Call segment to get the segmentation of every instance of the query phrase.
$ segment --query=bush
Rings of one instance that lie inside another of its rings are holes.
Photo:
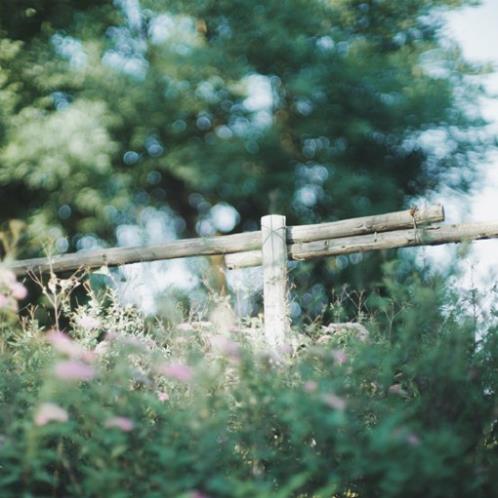
[[[41,331],[35,322],[4,322],[0,370],[0,447],[0,496],[5,497],[220,497],[491,497],[496,495],[495,476],[498,469],[497,421],[498,331],[491,327],[476,339],[475,323],[437,282],[398,282],[393,278],[384,282],[384,296],[372,296],[368,304],[372,313],[369,339],[349,333],[327,335],[319,325],[307,329],[308,344],[285,362],[276,362],[274,356],[257,350],[244,326],[230,332],[199,323],[168,330],[147,322],[131,309],[120,308],[113,300],[98,304],[96,297],[88,304],[67,313],[72,338],[57,331]]]

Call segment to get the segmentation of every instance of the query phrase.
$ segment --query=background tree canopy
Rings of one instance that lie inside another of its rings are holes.
[[[339,219],[400,209],[412,198],[438,189],[442,185],[466,189],[473,177],[473,163],[487,145],[476,105],[481,89],[467,77],[483,69],[464,61],[458,48],[441,35],[442,12],[471,2],[444,0],[361,1],[353,0],[228,0],[148,0],[134,1],[0,0],[0,223],[16,217],[27,222],[28,228],[20,257],[40,253],[40,236],[68,237],[58,248],[69,251],[81,248],[81,236],[91,234],[102,244],[114,244],[117,225],[134,222],[144,206],[168,207],[179,216],[178,235],[207,235],[216,229],[210,222],[213,206],[226,202],[239,212],[233,231],[256,229],[261,215],[276,211],[287,215],[289,224]],[[378,275],[378,261],[393,255],[371,256],[347,271],[347,279],[363,286]],[[319,266],[321,282],[339,270],[334,260]],[[312,272],[302,273],[301,284],[314,277]]]

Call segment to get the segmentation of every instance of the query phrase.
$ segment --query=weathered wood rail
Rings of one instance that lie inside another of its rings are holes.
[[[253,231],[244,233],[213,237],[178,240],[162,244],[142,247],[124,247],[94,250],[55,256],[51,258],[37,258],[12,262],[9,266],[19,277],[30,272],[42,273],[52,271],[56,273],[71,271],[83,267],[91,269],[103,266],[117,266],[126,264],[198,256],[223,255],[262,249],[262,231]],[[444,221],[444,208],[440,205],[433,205],[423,208],[415,208],[391,213],[318,224],[286,227],[286,238],[289,243],[302,243],[348,236],[384,232]]]
[[[19,276],[35,273],[60,273],[76,270],[83,267],[90,269],[105,266],[115,266],[133,263],[198,256],[225,255],[225,266],[229,269],[242,268],[252,266],[263,266],[265,335],[268,346],[280,351],[285,344],[289,325],[287,306],[287,260],[303,260],[361,252],[406,247],[452,243],[483,239],[498,238],[498,221],[493,223],[475,223],[452,225],[434,224],[444,221],[444,209],[440,204],[396,212],[319,224],[286,227],[285,217],[280,215],[270,215],[262,218],[260,231],[206,238],[185,239],[152,246],[140,247],[103,249],[56,256],[49,258],[38,258],[12,262],[7,266]]]
[[[476,223],[453,225],[433,225],[425,227],[391,231],[387,232],[302,243],[291,244],[287,246],[289,260],[301,261],[324,257],[343,255],[361,252],[427,245],[435,245],[493,238],[498,238],[498,222],[494,223]],[[256,250],[231,254],[225,257],[225,262],[228,269],[244,268],[254,266],[262,266],[262,255],[261,251]]]

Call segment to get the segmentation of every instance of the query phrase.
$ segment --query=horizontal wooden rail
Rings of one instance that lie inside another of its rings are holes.
[[[485,223],[475,223],[452,225],[439,225],[416,229],[397,230],[388,232],[303,243],[288,244],[288,254],[290,260],[308,260],[321,257],[343,255],[360,252],[426,245],[437,245],[483,239],[498,238],[498,222]],[[261,251],[249,251],[225,256],[225,261],[227,268],[231,269],[248,267],[261,265]]]
[[[36,258],[11,262],[8,267],[19,276],[30,272],[43,273],[51,271],[58,273],[75,270],[84,267],[89,269],[104,266],[116,266],[133,263],[172,259],[185,257],[224,254],[243,251],[247,248],[256,249],[261,247],[261,236],[259,231],[217,237],[185,239],[149,246],[112,248],[87,251],[54,256],[50,258]],[[259,238],[254,236],[259,233]]]
[[[103,266],[116,266],[133,263],[199,256],[230,254],[256,250],[260,255],[262,243],[260,230],[238,234],[205,238],[185,239],[152,246],[102,249],[54,256],[50,258],[37,258],[12,262],[7,266],[19,276],[32,272],[53,272],[58,273],[75,270],[81,267],[96,268]],[[444,211],[442,205],[433,205],[421,208],[416,208],[390,213],[326,223],[288,227],[287,232],[287,243],[302,243],[372,233],[383,232],[417,226],[444,220]]]
[[[445,217],[443,206],[439,204],[429,206],[384,214],[354,218],[332,222],[297,226],[291,226],[287,228],[287,239],[288,243],[312,242],[317,240],[334,239],[342,237],[360,235],[379,232],[383,232],[407,228],[411,228],[422,225],[444,221]]]

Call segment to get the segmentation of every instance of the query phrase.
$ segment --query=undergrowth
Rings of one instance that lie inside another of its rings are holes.
[[[68,304],[70,284],[58,279],[43,283],[49,305],[63,288],[53,328],[39,325],[35,310],[19,319],[16,302],[26,297],[22,287],[6,269],[0,275],[1,316],[0,359],[0,497],[108,497],[112,498],[219,497],[496,497],[495,477],[498,470],[498,404],[495,398],[498,380],[498,333],[493,326],[477,331],[475,317],[467,314],[460,300],[437,279],[387,277],[379,293],[362,299],[355,316],[368,331],[368,335],[311,321],[293,332],[292,350],[267,351],[261,343],[261,324],[258,318],[240,322],[234,318],[223,298],[214,299],[206,317],[193,316],[185,323],[175,324],[144,317],[134,307],[121,305],[112,290],[98,293],[87,287],[88,301],[75,307]],[[349,320],[341,299],[333,301],[333,313]],[[54,325],[67,323],[63,331]]]

